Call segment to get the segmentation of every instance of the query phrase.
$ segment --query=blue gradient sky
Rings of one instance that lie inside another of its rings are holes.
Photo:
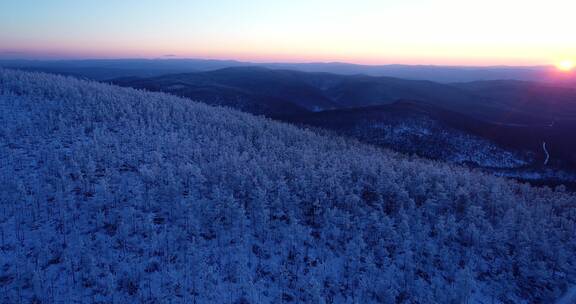
[[[307,0],[278,1],[268,0],[213,0],[209,1],[175,0],[0,0],[0,57],[79,58],[155,58],[171,55],[178,57],[219,58],[259,61],[341,61],[374,64],[397,63],[487,65],[505,64],[514,65],[530,65],[547,64],[576,57],[576,36],[574,32],[576,1],[558,0],[539,1],[525,0],[486,0],[482,1],[450,0]]]

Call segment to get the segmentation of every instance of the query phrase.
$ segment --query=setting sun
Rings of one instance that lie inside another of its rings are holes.
[[[557,64],[557,67],[559,70],[568,72],[573,70],[576,66],[576,64],[574,61],[570,60],[563,60]]]

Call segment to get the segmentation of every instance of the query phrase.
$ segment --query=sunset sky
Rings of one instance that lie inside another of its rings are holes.
[[[560,61],[576,59],[576,1],[572,0],[476,0],[299,0],[285,1],[263,0],[101,0],[97,1],[89,0],[2,0],[0,4],[0,58],[210,58],[255,61],[283,61],[287,62],[340,61],[368,64],[387,64],[392,63],[454,65],[531,65],[554,64]]]

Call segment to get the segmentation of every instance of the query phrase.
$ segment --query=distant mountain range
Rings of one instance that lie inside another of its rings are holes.
[[[114,78],[135,76],[144,77],[150,77],[173,73],[184,73],[215,70],[230,67],[260,66],[275,69],[287,69],[308,72],[324,72],[347,75],[354,75],[383,76],[417,80],[427,80],[444,83],[495,80],[512,80],[533,81],[554,83],[558,85],[571,86],[576,85],[576,76],[558,73],[554,66],[502,66],[480,67],[452,66],[417,65],[362,65],[336,62],[328,63],[257,63],[228,60],[178,59],[114,59],[104,60],[95,60],[0,60],[0,66],[4,67],[71,75],[97,80],[105,80]]]
[[[148,78],[140,78],[136,77],[116,79],[110,82],[119,85],[171,93],[210,103],[226,105],[237,108],[244,107],[239,102],[256,105],[252,112],[261,114],[263,109],[274,105],[272,111],[263,113],[272,116],[293,114],[294,108],[298,107],[315,112],[332,109],[360,107],[393,103],[399,99],[424,100],[450,108],[459,107],[464,99],[471,102],[487,111],[482,98],[457,87],[425,81],[406,80],[386,77],[375,77],[360,75],[349,76],[325,73],[311,73],[289,70],[275,70],[258,67],[242,67],[240,68],[228,68],[214,71],[171,75]]]

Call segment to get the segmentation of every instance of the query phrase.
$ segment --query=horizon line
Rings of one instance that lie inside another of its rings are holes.
[[[370,67],[397,66],[422,67],[436,67],[475,68],[538,68],[553,67],[554,64],[515,65],[503,64],[463,64],[457,65],[453,64],[409,63],[376,63],[372,64],[366,63],[358,63],[342,61],[335,61],[331,60],[325,61],[320,61],[316,60],[310,61],[249,61],[238,59],[208,58],[204,57],[185,57],[171,56],[149,57],[95,57],[73,58],[60,57],[58,58],[42,57],[42,56],[26,58],[2,58],[0,52],[0,62],[4,61],[35,61],[39,62],[86,61],[135,61],[139,60],[144,61],[194,61],[208,61],[233,62],[241,64],[276,65],[274,64],[298,65],[327,64],[335,64]]]

